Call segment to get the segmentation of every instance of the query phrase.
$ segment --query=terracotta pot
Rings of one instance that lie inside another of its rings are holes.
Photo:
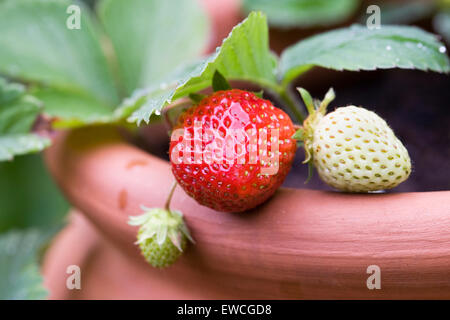
[[[399,193],[362,195],[281,188],[271,200],[251,212],[240,214],[220,213],[199,205],[177,187],[171,207],[182,210],[197,244],[190,247],[178,262],[168,269],[158,270],[147,265],[135,244],[136,229],[127,225],[128,216],[140,213],[139,206],[158,207],[163,205],[173,180],[169,164],[127,143],[114,127],[99,127],[76,130],[57,136],[53,145],[45,154],[48,167],[70,202],[81,211],[73,213],[71,222],[56,239],[47,253],[44,263],[44,275],[52,298],[153,299],[282,298],[292,299],[375,298],[450,298],[450,192]],[[66,290],[66,267],[74,264],[81,267],[82,290]],[[381,289],[369,290],[366,285],[367,267],[375,264],[381,269]]]

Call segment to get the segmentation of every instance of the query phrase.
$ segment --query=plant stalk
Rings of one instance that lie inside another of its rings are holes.
[[[304,116],[298,107],[298,105],[294,102],[292,98],[285,89],[279,90],[279,94],[282,99],[287,105],[288,107],[295,117],[299,124],[302,124],[304,120]]]
[[[177,182],[175,181],[172,186],[169,194],[166,201],[165,205],[165,209],[169,212],[170,212],[170,206],[171,200],[172,198],[177,185]]]

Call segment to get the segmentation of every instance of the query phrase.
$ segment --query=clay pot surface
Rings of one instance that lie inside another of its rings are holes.
[[[44,275],[53,299],[80,298],[113,299],[241,299],[275,298],[296,299],[331,299],[450,298],[450,191],[413,193],[373,194],[366,195],[281,188],[272,199],[254,210],[240,214],[220,213],[199,205],[177,187],[171,206],[183,212],[197,244],[190,247],[177,263],[168,269],[157,270],[146,264],[135,243],[137,229],[127,225],[128,216],[141,213],[140,206],[162,207],[174,179],[168,163],[126,142],[114,127],[92,127],[59,134],[46,154],[48,167],[68,199],[80,211],[73,214],[70,224],[55,240],[44,261]],[[79,265],[82,271],[82,290],[66,290],[66,267],[73,264]],[[368,277],[367,268],[375,264],[381,269],[381,289],[368,290],[366,283]]]

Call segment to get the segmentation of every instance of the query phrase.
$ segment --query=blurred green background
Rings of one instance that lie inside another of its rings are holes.
[[[46,228],[50,229],[63,223],[65,215],[68,209],[68,203],[65,201],[57,187],[50,177],[43,163],[42,156],[34,154],[34,155],[17,156],[12,162],[0,162],[0,202],[1,206],[0,231],[2,233],[14,229],[23,229],[32,227],[39,228]]]
[[[0,162],[0,290],[0,299],[41,299],[47,297],[47,292],[43,286],[38,264],[43,248],[63,225],[69,206],[50,177],[44,165],[41,154],[19,156],[10,162]]]

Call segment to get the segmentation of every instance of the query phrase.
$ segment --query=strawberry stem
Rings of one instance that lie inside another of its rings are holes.
[[[279,94],[282,99],[286,104],[296,119],[300,124],[303,123],[304,119],[304,117],[303,115],[296,104],[286,90],[281,90],[279,93]]]
[[[165,208],[168,212],[172,212],[170,210],[170,206],[171,200],[172,198],[177,185],[177,182],[174,182],[172,186],[169,194],[165,204]]]

